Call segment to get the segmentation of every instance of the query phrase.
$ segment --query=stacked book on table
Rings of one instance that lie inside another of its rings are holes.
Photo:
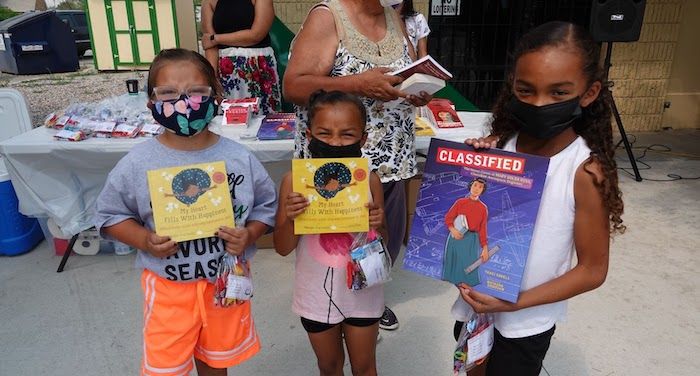
[[[435,98],[429,102],[426,106],[419,107],[416,113],[415,126],[415,131],[417,136],[435,136],[435,129],[461,128],[464,127],[452,103],[449,99]]]
[[[257,114],[259,110],[260,101],[257,97],[255,98],[225,99],[222,102],[221,107],[223,115],[222,118],[222,125],[227,126],[234,126],[245,127],[249,126],[253,115]]]
[[[294,131],[296,123],[296,117],[295,113],[276,113],[274,114],[268,114],[262,121],[259,129],[257,133],[257,140],[273,140],[294,139]]]

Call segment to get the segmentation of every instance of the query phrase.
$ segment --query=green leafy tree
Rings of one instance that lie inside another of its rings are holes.
[[[6,7],[4,7],[0,6],[0,21],[3,20],[7,19],[19,14],[19,12],[16,12]]]
[[[83,8],[83,2],[80,0],[67,0],[57,5],[56,9],[63,10],[82,10]]]

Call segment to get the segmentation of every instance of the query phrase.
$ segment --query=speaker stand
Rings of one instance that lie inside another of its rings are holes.
[[[611,88],[614,86],[614,82],[608,80],[610,67],[612,66],[611,61],[612,48],[613,42],[606,42],[607,46],[607,50],[604,65],[605,72],[604,83],[608,88],[609,90],[611,108],[622,140],[617,144],[616,149],[620,144],[621,141],[624,145],[629,159],[630,160],[636,181],[639,182],[643,180],[641,176],[628,139],[618,110],[614,98]]]

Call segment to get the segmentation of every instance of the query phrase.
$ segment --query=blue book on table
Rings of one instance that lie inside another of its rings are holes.
[[[260,140],[274,140],[293,139],[296,120],[296,117],[294,113],[277,113],[275,114],[269,114],[263,119],[257,134],[257,138]]]

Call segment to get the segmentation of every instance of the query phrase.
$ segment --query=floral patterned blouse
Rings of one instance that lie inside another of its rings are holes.
[[[378,174],[383,183],[411,178],[416,174],[415,134],[414,129],[415,107],[402,99],[386,102],[366,97],[361,98],[368,112],[367,125],[368,138],[363,148],[363,156],[369,159],[371,169]],[[355,29],[338,0],[327,0],[315,6],[328,8],[333,14],[340,41],[335,56],[335,63],[329,75],[333,77],[354,75],[378,67],[386,67],[394,70],[404,67],[412,62],[408,52],[408,48],[404,37],[392,8],[385,8],[387,31],[385,38],[377,43],[370,41]],[[296,106],[297,124],[295,135],[295,157],[303,158],[308,156],[306,133],[308,118],[306,108]]]

